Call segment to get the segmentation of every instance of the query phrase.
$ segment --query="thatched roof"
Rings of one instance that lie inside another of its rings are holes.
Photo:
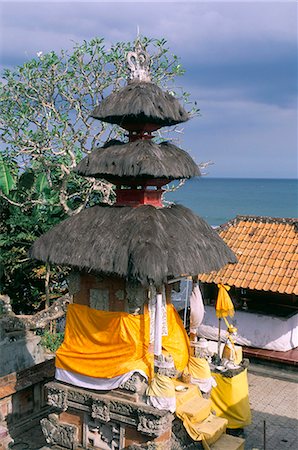
[[[200,175],[198,166],[187,152],[168,142],[157,144],[150,140],[138,140],[134,142],[123,143],[114,140],[107,143],[102,147],[94,150],[79,163],[75,170],[79,175],[104,178],[109,175],[120,177],[142,177],[175,179],[188,178]]]
[[[219,269],[229,262],[236,262],[236,257],[219,236],[205,221],[183,206],[175,205],[171,207],[157,209],[149,205],[134,208],[118,206],[111,207],[95,206],[67,219],[56,226],[37,240],[31,250],[31,256],[36,259],[56,264],[70,266],[85,270],[116,275],[138,281],[145,285],[151,282],[158,286],[169,278],[177,277],[183,274],[192,275]]]
[[[126,122],[133,122],[137,121],[143,123],[153,123],[162,126],[168,126],[187,121],[190,118],[188,114],[173,95],[163,91],[155,84],[148,82],[142,82],[134,81],[119,90],[112,93],[97,106],[91,114],[91,117],[107,122],[117,124],[121,126]]]

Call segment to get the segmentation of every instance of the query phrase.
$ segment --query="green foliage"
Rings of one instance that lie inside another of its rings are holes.
[[[11,173],[9,166],[4,160],[2,156],[0,154],[0,188],[2,192],[7,196],[14,186],[14,179]]]
[[[64,339],[64,333],[58,333],[60,332],[54,333],[49,332],[51,331],[45,330],[41,338],[41,345],[47,350],[53,353],[55,353],[58,349],[62,343]]]
[[[0,248],[0,291],[11,296],[14,307],[21,311],[26,311],[38,306],[42,298],[44,278],[40,265],[28,259],[28,250],[36,238],[67,216],[77,213],[84,208],[99,202],[113,202],[113,187],[102,180],[85,179],[74,174],[73,169],[86,153],[107,139],[119,136],[123,132],[117,127],[112,127],[90,118],[89,114],[103,98],[126,83],[127,75],[125,60],[127,52],[135,45],[129,42],[119,42],[108,48],[102,38],[96,38],[76,45],[71,51],[51,52],[43,54],[12,70],[6,69],[2,75],[3,81],[0,85],[0,149],[2,153],[0,160]],[[150,39],[143,37],[143,43],[152,56],[152,71],[153,81],[178,95],[174,85],[175,78],[184,72],[177,56],[169,54],[165,39]],[[179,95],[189,104],[188,95],[179,90]],[[51,293],[55,293],[60,280],[53,285],[52,277]]]

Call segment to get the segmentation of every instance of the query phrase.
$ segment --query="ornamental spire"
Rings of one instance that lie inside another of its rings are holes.
[[[127,56],[127,60],[128,68],[130,72],[129,77],[129,81],[134,81],[151,82],[150,69],[151,60],[150,59],[150,55],[146,52],[139,39],[137,39],[134,51],[128,52]]]

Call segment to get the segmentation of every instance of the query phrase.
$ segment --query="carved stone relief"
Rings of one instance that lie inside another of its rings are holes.
[[[47,396],[47,401],[48,405],[50,405],[62,410],[62,411],[66,411],[68,407],[68,398],[67,391],[62,390],[48,387]]]
[[[147,296],[146,295],[147,293],[145,289],[141,284],[137,283],[128,282],[126,285],[126,292],[128,304],[128,312],[132,314],[142,314],[143,312],[143,306],[146,300],[147,300]]]
[[[122,448],[121,437],[121,429],[120,425],[113,422],[105,423],[101,423],[96,420],[87,419],[87,422],[85,428],[84,445],[87,447],[92,446],[92,448],[103,450],[117,450]]]
[[[171,423],[173,419],[173,417],[170,413],[163,416],[157,417],[155,415],[146,413],[143,411],[139,411],[139,422],[137,428],[137,430],[141,432],[150,436],[159,436],[166,432],[171,427]]]
[[[60,445],[69,449],[73,449],[77,443],[77,439],[78,431],[76,426],[67,424],[63,424],[59,423],[58,416],[55,414],[50,414],[48,420],[46,417],[40,421],[41,425],[42,431],[45,437],[47,443],[54,445]]]
[[[109,309],[109,290],[107,289],[90,289],[90,308],[103,311],[108,311]]]
[[[95,418],[100,420],[106,422],[110,421],[110,416],[109,403],[107,403],[100,401],[96,400],[92,403],[91,410],[91,414],[92,418]]]
[[[132,416],[135,411],[132,405],[123,403],[121,402],[117,402],[111,401],[110,406],[111,412],[116,413],[120,415],[128,416]]]
[[[83,405],[87,403],[90,397],[86,392],[86,394],[79,391],[73,390],[69,390],[68,393],[68,401],[72,401]]]
[[[67,282],[70,296],[71,295],[73,295],[79,292],[80,292],[81,278],[80,273],[77,271],[74,270],[70,272],[67,278]]]
[[[147,380],[140,374],[138,373],[134,373],[130,378],[119,386],[120,389],[122,389],[135,393],[142,395],[144,394],[148,386]]]

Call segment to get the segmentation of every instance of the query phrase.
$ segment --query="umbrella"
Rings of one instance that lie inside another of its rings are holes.
[[[221,323],[220,319],[223,318],[226,320],[225,318],[228,316],[233,317],[234,315],[234,306],[228,292],[231,288],[227,285],[222,284],[218,284],[218,289],[219,289],[215,308],[216,310],[216,315],[219,319],[218,334],[218,357],[220,357],[220,343],[221,339],[220,334],[221,330],[220,329]]]

